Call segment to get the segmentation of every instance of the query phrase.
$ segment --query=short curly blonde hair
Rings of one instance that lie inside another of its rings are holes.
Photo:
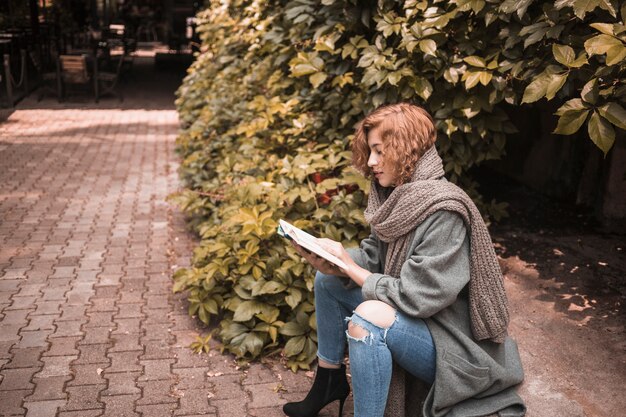
[[[381,106],[365,117],[357,126],[354,139],[352,144],[353,162],[354,167],[369,179],[372,175],[372,169],[367,165],[370,153],[367,136],[369,131],[377,127],[381,128],[381,140],[383,141],[384,161],[395,170],[394,174],[398,180],[396,186],[409,181],[419,158],[436,142],[437,134],[433,119],[427,111],[420,107],[409,103],[399,103],[390,105]]]

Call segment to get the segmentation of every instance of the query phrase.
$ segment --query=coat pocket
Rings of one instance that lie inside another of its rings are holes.
[[[473,397],[486,389],[490,383],[489,368],[475,365],[460,356],[445,350],[442,360],[438,366],[435,395],[439,398],[437,402],[443,409],[452,406],[466,399]]]

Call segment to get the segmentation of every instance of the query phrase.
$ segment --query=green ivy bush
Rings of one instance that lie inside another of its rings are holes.
[[[224,348],[244,361],[282,351],[292,369],[308,368],[316,353],[315,314],[313,300],[313,271],[275,231],[280,217],[310,231],[354,247],[368,232],[362,212],[366,202],[367,182],[351,168],[349,146],[355,123],[375,107],[389,102],[412,101],[424,106],[434,115],[439,133],[438,146],[449,178],[466,189],[489,218],[503,215],[504,205],[482,201],[466,171],[486,160],[502,156],[507,135],[516,131],[505,110],[545,99],[560,103],[557,133],[572,134],[585,124],[593,141],[606,153],[613,144],[616,128],[626,129],[624,62],[626,48],[625,7],[609,0],[561,1],[551,4],[529,0],[385,1],[267,1],[235,0],[216,2],[198,15],[202,49],[178,93],[177,107],[184,127],[176,143],[184,159],[179,172],[186,188],[173,197],[184,210],[202,241],[193,254],[193,267],[175,271],[174,291],[188,291],[189,313],[207,324],[219,319],[219,334]]]

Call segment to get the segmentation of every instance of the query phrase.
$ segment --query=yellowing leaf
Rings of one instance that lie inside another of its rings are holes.
[[[598,113],[594,112],[591,117],[588,124],[588,132],[591,139],[604,153],[606,155],[612,146],[615,140],[615,132],[611,124],[601,117]]]
[[[602,117],[621,129],[626,131],[626,110],[619,104],[614,102],[610,102],[601,106],[597,109],[599,113]]]
[[[463,58],[463,61],[475,67],[484,68],[486,67],[486,63],[484,59],[480,57],[476,56],[470,56]]]
[[[559,45],[555,43],[552,46],[552,52],[555,59],[560,63],[566,66],[570,66],[570,64],[574,61],[575,57],[575,53],[573,49],[569,46],[565,45]]]
[[[431,39],[424,39],[419,42],[419,47],[424,53],[435,56],[435,53],[437,49],[437,45],[435,41]]]
[[[323,72],[319,72],[310,76],[309,79],[310,82],[313,86],[315,88],[319,87],[327,78],[327,74]]]
[[[553,133],[565,135],[570,135],[578,131],[581,126],[584,122],[588,116],[589,110],[581,110],[579,111],[572,111],[564,113],[559,119],[557,126]]]

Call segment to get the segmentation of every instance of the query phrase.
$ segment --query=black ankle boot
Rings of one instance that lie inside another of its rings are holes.
[[[292,417],[315,417],[328,404],[336,400],[340,400],[339,417],[342,416],[344,402],[350,391],[350,387],[346,377],[346,366],[342,364],[340,369],[333,369],[318,367],[315,379],[311,389],[303,401],[287,403],[283,406],[283,410],[286,415]]]

